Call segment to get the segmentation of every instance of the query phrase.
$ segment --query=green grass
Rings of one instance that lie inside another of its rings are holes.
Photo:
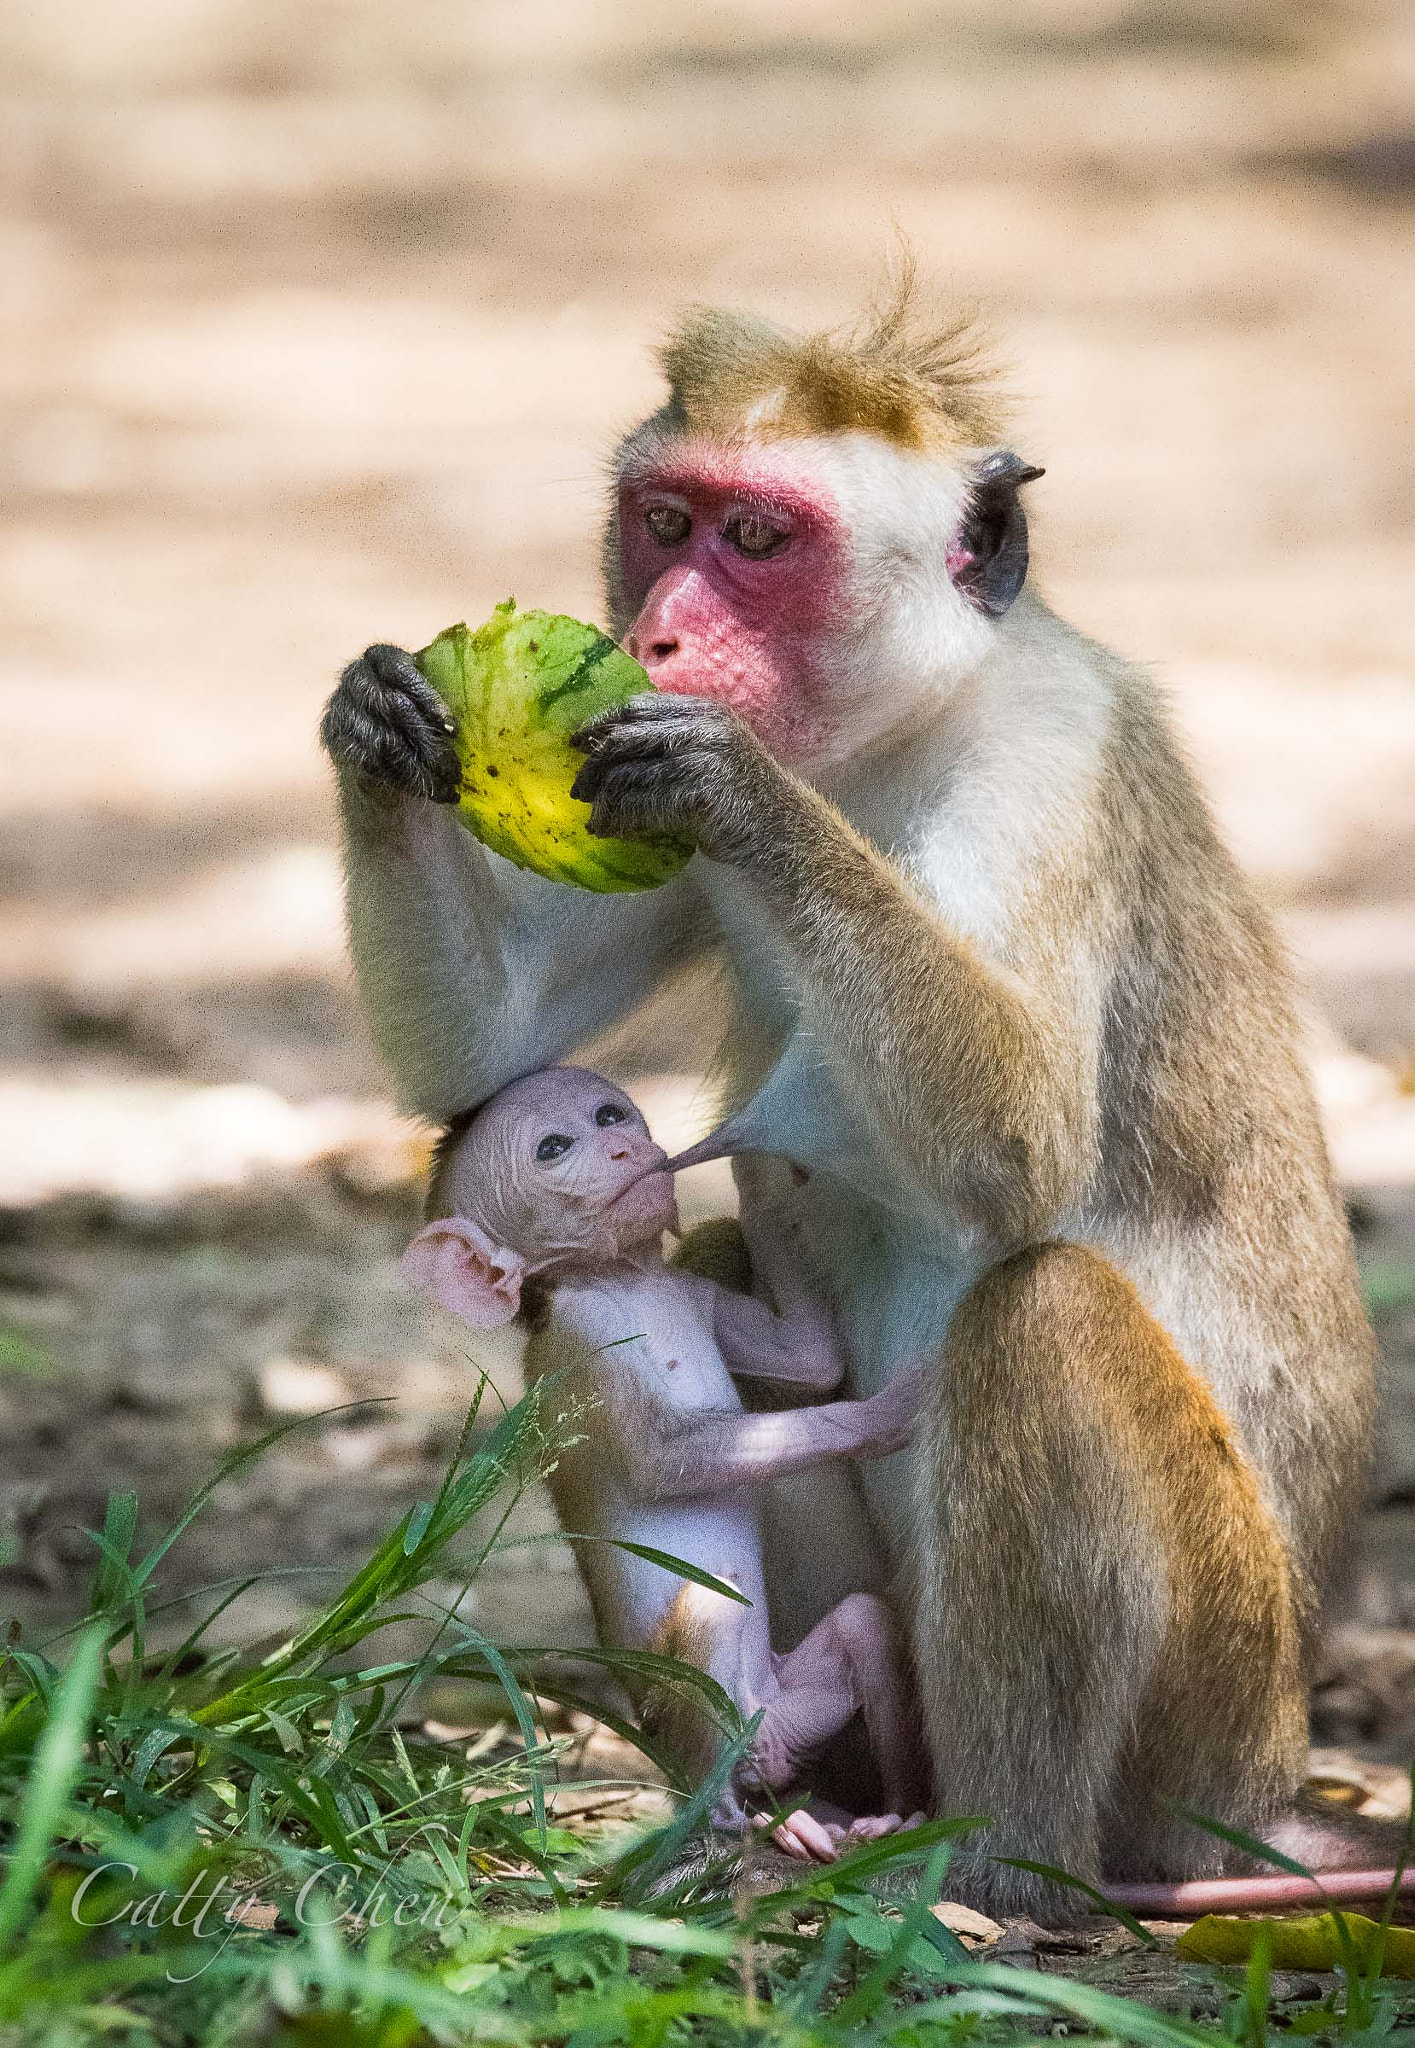
[[[1279,2029],[1375,2042],[1402,2018],[1392,1991],[1354,1979],[1294,2019],[1273,2006],[1261,1956],[1243,1972],[1191,1971],[1222,2000],[1219,2019],[1203,2026],[1056,1976],[977,1961],[929,1914],[966,1821],[930,1823],[766,1896],[679,1876],[714,1795],[681,1787],[667,1825],[576,1833],[556,1823],[552,1799],[567,1739],[547,1732],[544,1701],[583,1704],[538,1652],[493,1646],[453,1610],[434,1611],[429,1646],[417,1661],[373,1661],[378,1629],[394,1617],[430,1612],[420,1591],[432,1577],[467,1581],[502,1547],[510,1509],[555,1455],[532,1397],[484,1429],[477,1402],[436,1498],[412,1505],[368,1561],[291,1640],[265,1656],[205,1648],[208,1629],[254,1579],[210,1589],[201,1623],[175,1642],[160,1573],[173,1545],[217,1485],[250,1464],[283,1430],[228,1456],[161,1542],[136,1554],[137,1500],[115,1493],[96,1546],[89,1616],[42,1648],[11,1638],[0,1673],[0,2041],[29,2044],[342,2044],[363,2048],[475,2042],[598,2048],[775,2042],[806,2048],[865,2041],[907,2048],[1016,2041],[1054,2032],[1160,2048],[1223,2040],[1257,2044]],[[514,1739],[448,1746],[416,1732],[416,1691],[431,1678],[477,1681]],[[599,1658],[695,1690],[737,1746],[749,1737],[709,1679],[665,1660]]]

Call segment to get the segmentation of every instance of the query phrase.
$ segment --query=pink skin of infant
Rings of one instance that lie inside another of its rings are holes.
[[[611,1082],[580,1068],[558,1066],[514,1082],[482,1107],[438,1159],[429,1204],[432,1219],[406,1250],[407,1277],[474,1328],[513,1322],[529,1280],[537,1307],[525,1365],[529,1383],[553,1371],[578,1439],[561,1452],[549,1481],[564,1528],[596,1540],[575,1546],[604,1646],[664,1651],[711,1673],[746,1718],[762,1713],[750,1756],[737,1768],[713,1818],[722,1827],[748,1826],[750,1797],[784,1794],[819,1750],[860,1710],[880,1769],[886,1811],[843,1825],[798,1809],[772,1831],[779,1848],[800,1859],[834,1860],[842,1844],[870,1839],[919,1818],[921,1749],[898,1628],[886,1603],[871,1592],[848,1594],[787,1654],[772,1650],[759,1521],[759,1490],[774,1477],[903,1449],[912,1430],[922,1385],[918,1372],[900,1373],[870,1400],[823,1400],[844,1374],[831,1316],[803,1284],[788,1232],[757,1231],[750,1244],[754,1277],[773,1305],[664,1262],[662,1233],[678,1228],[673,1175],[633,1101]],[[684,1771],[699,1780],[712,1768],[725,1739],[704,1709],[685,1709],[679,1692],[661,1712],[661,1731]],[[681,1557],[746,1595],[746,1606],[615,1547],[619,1539]],[[810,1395],[814,1404],[748,1414],[732,1375]],[[762,1184],[784,1163],[752,1158],[737,1173]]]

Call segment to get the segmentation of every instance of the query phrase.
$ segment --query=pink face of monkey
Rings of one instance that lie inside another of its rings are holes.
[[[845,536],[836,502],[819,478],[806,483],[779,454],[684,448],[677,456],[625,475],[618,489],[618,550],[623,599],[634,619],[623,643],[661,691],[718,698],[737,710],[778,758],[792,762],[818,753],[832,721],[822,657],[838,628],[844,594]]]
[[[608,561],[613,612],[626,646],[661,690],[727,703],[777,759],[809,774],[847,763],[876,741],[933,713],[993,646],[996,618],[1018,593],[1027,556],[1012,472],[988,484],[983,465],[926,457],[860,433],[805,441],[723,441],[693,435],[621,451]]]
[[[404,1273],[468,1322],[487,1328],[511,1321],[519,1308],[521,1283],[527,1275],[568,1260],[607,1261],[652,1243],[677,1221],[672,1175],[663,1170],[667,1154],[650,1137],[642,1115],[624,1092],[589,1070],[559,1066],[514,1082],[482,1108],[454,1149],[443,1183],[450,1215],[426,1225],[404,1254]]]

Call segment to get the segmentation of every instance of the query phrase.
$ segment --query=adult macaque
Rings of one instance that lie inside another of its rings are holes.
[[[1185,1821],[1173,1799],[1324,1866],[1374,1860],[1363,1828],[1301,1803],[1308,1662],[1328,1555],[1358,1496],[1372,1413],[1372,1340],[1298,1045],[1281,954],[1264,914],[1218,839],[1150,677],[1058,620],[1027,585],[1026,465],[1006,451],[995,388],[963,328],[926,324],[905,293],[855,336],[800,339],[734,314],[694,312],[662,353],[669,398],[618,450],[604,554],[612,621],[662,691],[587,733],[581,788],[603,833],[688,832],[701,849],[681,880],[642,898],[589,898],[498,864],[441,807],[457,783],[444,712],[405,653],[378,646],[347,668],[324,719],[344,805],[351,942],[370,1017],[408,1104],[441,1121],[532,1067],[553,1062],[641,1001],[671,968],[720,935],[736,1006],[726,1059],[734,1143],[764,1147],[811,1170],[793,1195],[810,1274],[835,1311],[855,1392],[875,1392],[904,1361],[935,1357],[910,1487],[863,1474],[880,1537],[907,1592],[938,1810],[992,1815],[965,1892],[979,1906],[1064,1918],[1076,1897],[991,1855],[1056,1864],[1091,1882],[1208,1879],[1253,1868],[1240,1851]]]
[[[897,1829],[922,1799],[918,1732],[895,1625],[883,1601],[861,1591],[840,1602],[789,1655],[774,1654],[755,1494],[765,1481],[849,1457],[876,1457],[904,1447],[918,1406],[918,1374],[899,1374],[874,1397],[746,1416],[732,1374],[824,1395],[839,1383],[844,1368],[829,1317],[801,1287],[790,1245],[760,1232],[752,1241],[754,1266],[783,1312],[663,1261],[661,1235],[678,1224],[672,1176],[632,1100],[600,1075],[563,1066],[509,1085],[448,1140],[433,1176],[428,1223],[404,1254],[408,1276],[473,1326],[497,1327],[535,1303],[525,1369],[529,1383],[554,1370],[576,1428],[549,1480],[564,1528],[597,1539],[576,1549],[604,1645],[672,1654],[708,1672],[759,1730],[713,1816],[720,1826],[745,1826],[752,1793],[784,1793],[824,1744],[862,1710],[890,1811],[832,1828],[802,1809],[772,1831],[785,1853],[833,1861],[838,1845]],[[667,1695],[647,1706],[690,1778],[706,1778],[724,1738],[706,1711]],[[617,1546],[624,1541],[671,1553],[738,1588],[750,1606],[686,1580],[676,1595],[663,1568]]]

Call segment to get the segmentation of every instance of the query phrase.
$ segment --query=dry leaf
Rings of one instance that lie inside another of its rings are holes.
[[[960,1937],[969,1937],[980,1942],[991,1942],[1000,1938],[1004,1931],[1001,1925],[987,1916],[961,1903],[945,1900],[932,1905],[930,1912],[939,1922]]]
[[[279,1916],[279,1908],[274,1904],[248,1898],[234,1903],[225,1916],[227,1922],[258,1931],[270,1931],[276,1926]]]

